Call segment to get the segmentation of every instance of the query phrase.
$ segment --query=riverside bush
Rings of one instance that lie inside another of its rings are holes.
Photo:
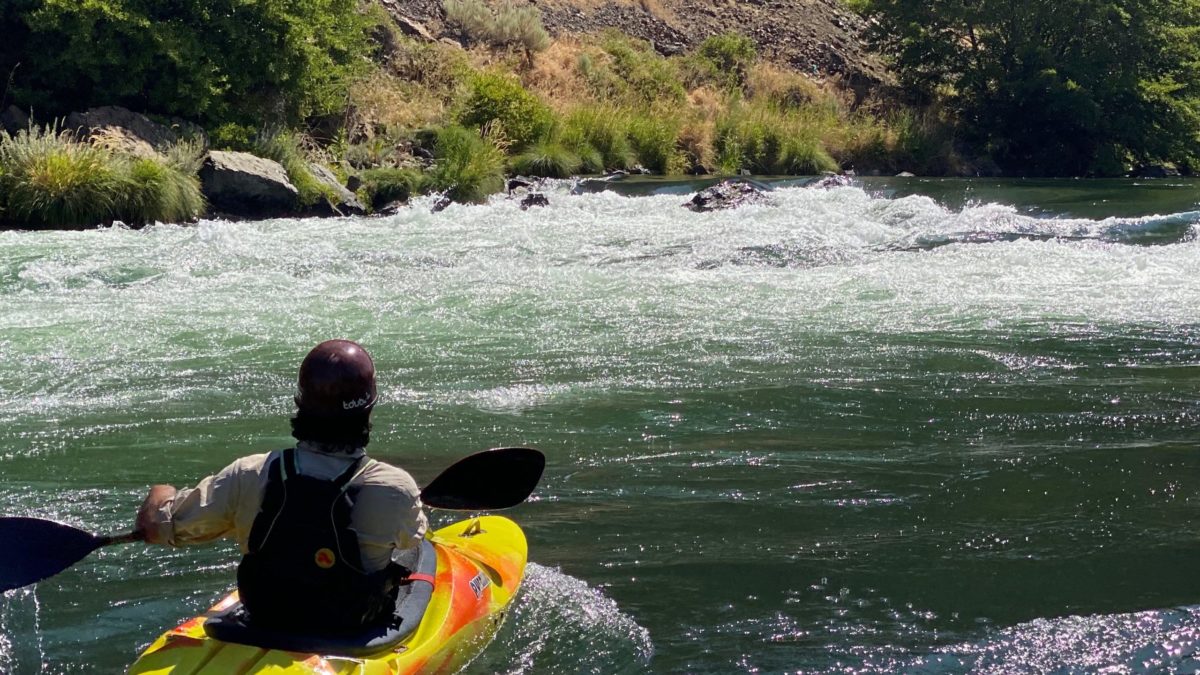
[[[580,171],[583,161],[578,154],[571,151],[557,140],[543,139],[534,144],[513,158],[511,164],[513,170],[518,174],[554,178],[566,178]]]
[[[428,178],[418,170],[405,168],[377,168],[365,171],[360,175],[367,198],[365,201],[375,210],[394,202],[407,202],[415,195],[421,193],[429,183]]]
[[[198,167],[194,146],[185,145],[169,150],[167,157],[134,157],[79,141],[70,133],[49,127],[31,127],[12,136],[0,132],[0,215],[8,225],[40,228],[88,227],[116,221],[137,225],[155,222],[182,222],[192,220],[202,214],[205,206],[196,174]]]
[[[628,129],[630,118],[629,112],[608,106],[582,106],[573,110],[565,116],[563,123],[563,137],[571,139],[579,139],[577,147],[585,144],[596,152],[599,156],[598,166],[589,167],[591,173],[609,170],[627,170],[633,167],[638,161],[630,143]],[[584,152],[576,150],[583,158]]]
[[[520,151],[549,132],[553,124],[553,114],[549,107],[533,94],[526,90],[516,78],[499,72],[489,71],[477,74],[471,81],[469,93],[458,116],[458,121],[464,125],[482,128],[493,124],[497,125],[514,150]]]
[[[25,0],[0,3],[0,73],[12,75],[11,100],[23,109],[33,108],[43,115],[58,115],[102,105],[120,105],[143,112],[182,116],[212,127],[228,122],[259,124],[265,117],[293,124],[308,116],[341,110],[349,80],[366,66],[368,19],[358,11],[357,0],[242,1],[238,0],[87,0]]]
[[[781,111],[770,105],[737,106],[717,122],[715,142],[718,164],[723,173],[735,173],[744,170],[757,174],[798,175],[816,174],[839,169],[838,164],[823,147],[819,136],[820,128],[801,115],[791,111]]]
[[[454,201],[465,203],[483,203],[490,195],[501,191],[504,186],[505,155],[500,142],[490,127],[481,132],[455,124],[437,131],[434,167],[428,174],[430,188],[443,191]]]

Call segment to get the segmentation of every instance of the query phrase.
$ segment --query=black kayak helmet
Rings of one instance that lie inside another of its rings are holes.
[[[377,392],[373,359],[361,345],[349,340],[335,339],[320,343],[307,354],[300,367],[297,389],[294,400],[301,415],[330,419],[360,417],[370,413],[377,400]]]

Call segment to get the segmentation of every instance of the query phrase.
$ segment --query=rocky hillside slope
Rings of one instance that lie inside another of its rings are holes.
[[[863,40],[865,21],[846,7],[843,0],[527,0],[540,8],[546,27],[552,35],[591,33],[613,27],[627,34],[652,42],[658,51],[668,55],[688,51],[709,36],[732,30],[746,34],[756,41],[761,56],[820,78],[835,78],[860,94],[890,79],[877,57],[869,53]],[[420,22],[436,35],[446,32],[441,0],[378,0],[392,11]]]

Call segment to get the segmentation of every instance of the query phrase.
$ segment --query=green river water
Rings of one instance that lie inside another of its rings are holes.
[[[679,207],[694,186],[651,181],[618,184],[618,190],[572,195],[568,184],[549,189],[550,207],[523,212],[510,200],[431,213],[425,202],[390,218],[227,223],[73,232],[0,232],[0,513],[54,518],[100,532],[124,531],[151,483],[190,484],[242,454],[285,447],[295,368],[311,345],[333,336],[359,340],[375,355],[384,394],[370,450],[427,481],[457,457],[495,445],[533,445],[548,453],[548,471],[534,499],[508,513],[528,532],[532,565],[516,609],[471,673],[1198,673],[1200,665],[1200,183],[1192,181],[955,181],[864,179],[855,186],[820,191],[780,181],[768,204],[701,216]],[[229,544],[181,550],[128,546],[102,550],[61,575],[0,599],[0,673],[121,672],[158,633],[208,606],[233,584],[237,553]]]

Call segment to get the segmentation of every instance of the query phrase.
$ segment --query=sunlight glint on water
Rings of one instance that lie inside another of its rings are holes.
[[[551,462],[536,499],[510,513],[528,531],[532,564],[527,588],[498,639],[471,672],[1007,672],[1023,662],[1051,671],[1186,672],[1195,665],[1200,544],[1200,245],[1196,205],[1133,216],[1035,218],[1023,207],[969,201],[950,209],[920,194],[886,199],[878,189],[776,189],[769,204],[723,213],[690,214],[678,194],[631,198],[610,192],[572,196],[566,184],[550,188],[548,209],[523,211],[507,200],[430,214],[425,203],[389,218],[202,224],[70,233],[0,233],[0,502],[4,513],[47,515],[103,533],[126,530],[140,495],[152,482],[188,484],[241,455],[284,446],[296,364],[316,341],[336,336],[361,340],[376,357],[383,393],[371,449],[427,481],[456,457],[483,447],[530,444],[546,450]],[[202,609],[232,584],[236,550],[220,546],[177,551],[108,549],[27,594],[4,598],[0,671],[119,672],[158,633]],[[1141,195],[1130,185],[1113,187],[1112,200]]]

